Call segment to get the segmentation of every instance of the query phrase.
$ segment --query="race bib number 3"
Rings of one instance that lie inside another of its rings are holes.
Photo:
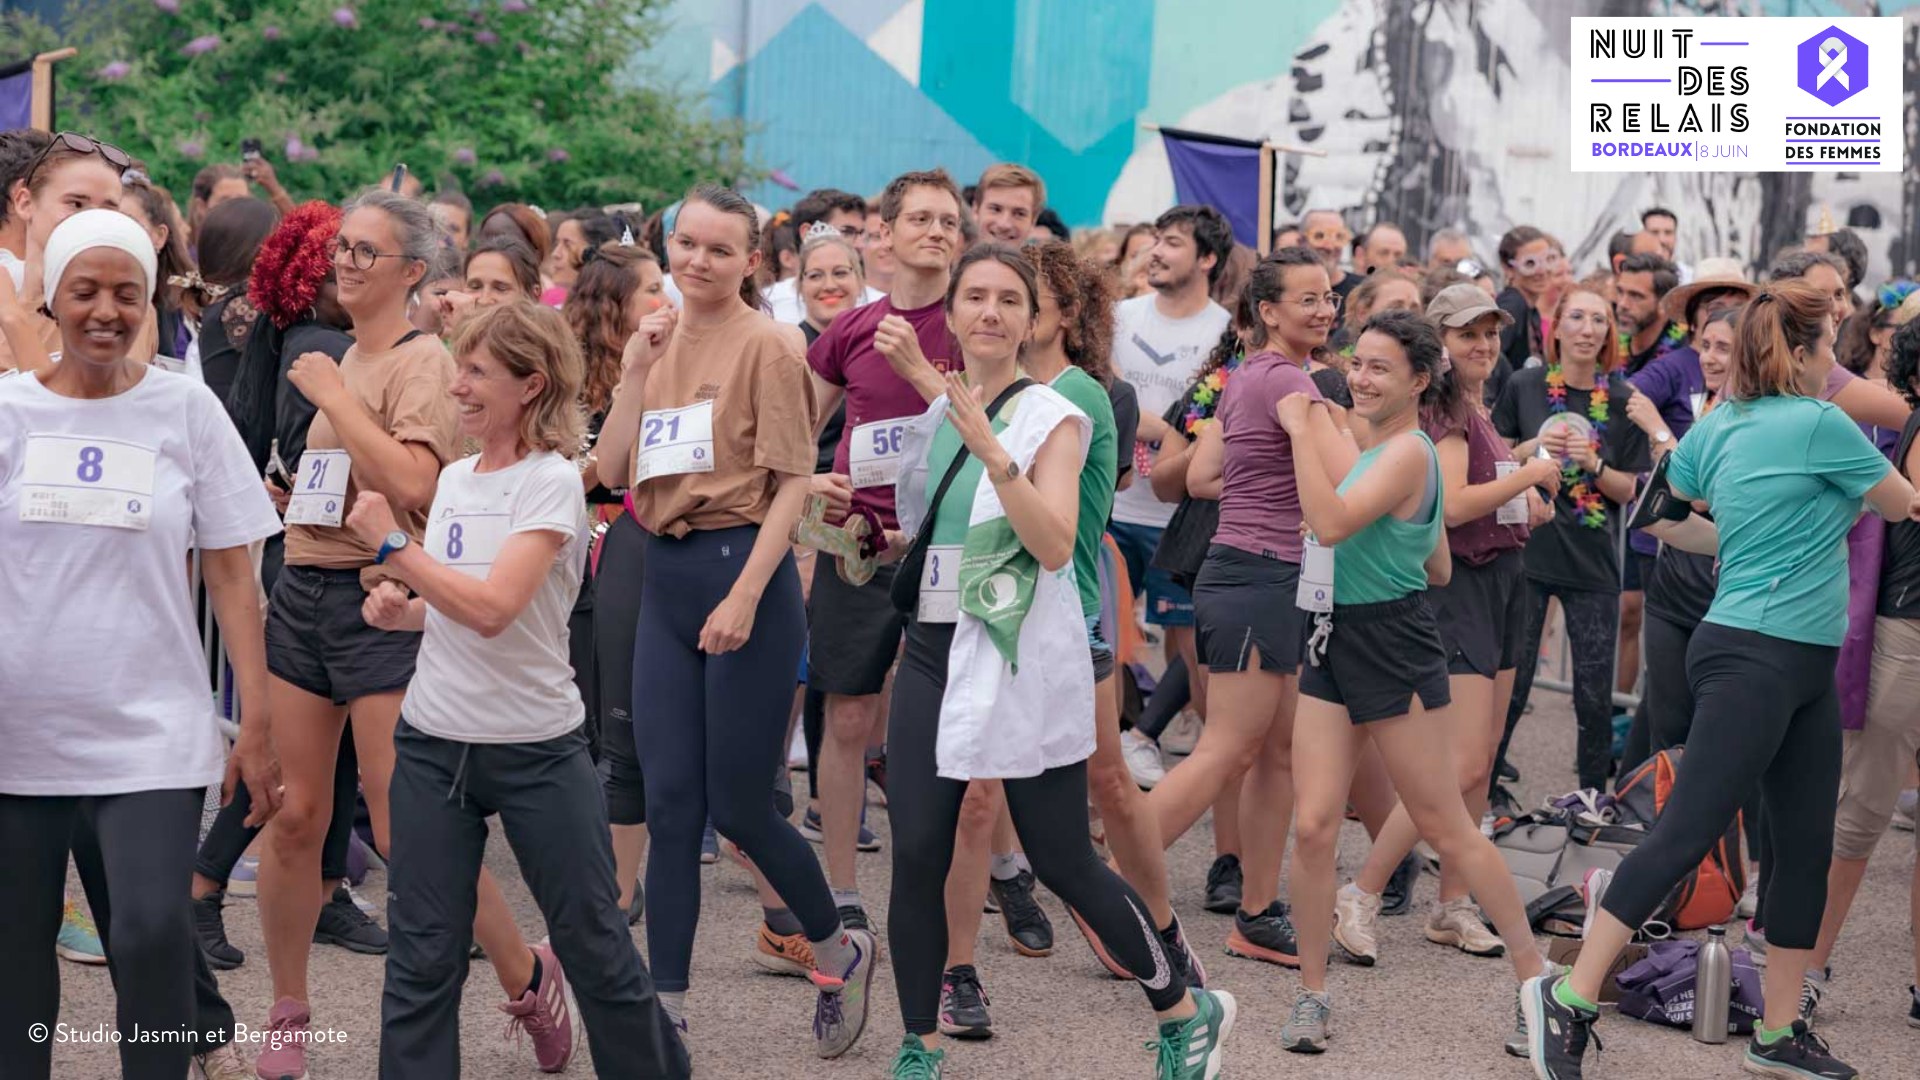
[[[351,465],[350,457],[345,450],[307,450],[302,454],[285,517],[286,524],[340,527],[346,511],[346,495]]]
[[[899,471],[906,420],[897,419],[860,425],[852,433],[849,452],[849,480],[855,488],[893,485]]]
[[[923,566],[916,615],[917,620],[924,623],[953,623],[959,620],[959,573],[962,551],[961,545],[932,545],[927,548],[926,560]]]
[[[1303,556],[1296,594],[1296,606],[1305,611],[1320,613],[1332,612],[1334,599],[1333,584],[1335,553],[1333,548],[1322,546],[1310,535],[1303,544]]]
[[[644,480],[660,476],[713,471],[712,401],[703,401],[680,409],[649,411],[643,415],[635,479]]]
[[[29,434],[21,480],[20,520],[147,530],[150,523],[157,451],[150,447],[114,439],[50,434]]]
[[[511,531],[511,515],[507,513],[464,513],[452,512],[434,521],[426,534],[425,549],[436,561],[477,578],[485,579]]]

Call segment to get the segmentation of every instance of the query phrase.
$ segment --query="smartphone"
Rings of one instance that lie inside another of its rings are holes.
[[[241,160],[250,162],[260,160],[262,156],[262,145],[260,139],[251,137],[241,140]]]
[[[401,193],[403,183],[408,171],[407,167],[403,162],[395,165],[390,184],[390,190],[394,193]]]

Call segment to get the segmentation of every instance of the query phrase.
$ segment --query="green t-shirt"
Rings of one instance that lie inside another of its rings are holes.
[[[1708,502],[1719,532],[1719,586],[1705,621],[1797,642],[1831,646],[1842,644],[1848,624],[1848,558],[1845,538],[1859,515],[1863,495],[1885,477],[1892,465],[1837,406],[1805,397],[1775,396],[1722,404],[1693,426],[1672,452],[1667,475],[1676,493]]]
[[[1118,463],[1116,445],[1117,427],[1108,390],[1082,369],[1070,366],[1052,382],[1051,387],[1088,416],[1093,426],[1090,447],[1079,478],[1079,506],[1073,557],[1074,570],[1084,616],[1098,617],[1101,607],[1098,577],[1099,551],[1114,503]]]
[[[1335,546],[1334,598],[1337,605],[1369,604],[1397,600],[1429,588],[1424,564],[1438,543],[1444,523],[1443,494],[1435,448],[1424,431],[1413,432],[1422,444],[1429,465],[1424,512],[1412,520],[1402,520],[1387,512]],[[1336,491],[1343,495],[1371,468],[1391,441],[1374,446],[1360,455]]]
[[[983,475],[983,466],[977,456],[969,454],[934,514],[934,525],[930,545],[964,545],[969,526],[975,493]],[[943,417],[931,441],[928,456],[928,494],[930,498],[964,444],[951,420]],[[997,435],[1007,427],[1004,420],[996,418],[990,426]]]

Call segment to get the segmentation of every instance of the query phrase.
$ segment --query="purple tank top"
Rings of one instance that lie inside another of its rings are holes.
[[[1452,557],[1465,565],[1475,567],[1487,565],[1504,552],[1524,548],[1530,529],[1525,525],[1498,525],[1497,509],[1493,512],[1446,530]],[[1497,433],[1489,420],[1475,411],[1468,416],[1464,429],[1468,450],[1467,482],[1470,486],[1488,483],[1498,478],[1498,462],[1512,459],[1511,450]],[[1425,426],[1426,433],[1437,443],[1462,427],[1443,422]]]
[[[1215,413],[1225,441],[1222,494],[1215,543],[1296,564],[1302,559],[1301,512],[1295,475],[1291,439],[1277,419],[1277,403],[1290,393],[1300,392],[1319,402],[1323,397],[1304,368],[1275,352],[1264,352],[1248,358],[1227,383]]]

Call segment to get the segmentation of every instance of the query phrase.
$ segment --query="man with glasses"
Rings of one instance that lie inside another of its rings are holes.
[[[799,200],[793,207],[793,221],[797,235],[804,238],[814,222],[823,222],[835,228],[858,248],[865,244],[868,214],[867,202],[861,196],[836,189],[815,189]],[[798,277],[791,277],[773,283],[762,294],[777,321],[797,326],[805,320],[805,309],[797,291]],[[869,286],[857,302],[860,306],[880,299],[885,294]]]

